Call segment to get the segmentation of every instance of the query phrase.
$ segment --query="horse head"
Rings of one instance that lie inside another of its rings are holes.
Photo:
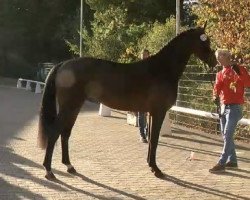
[[[207,64],[208,64],[209,67],[213,68],[217,63],[215,55],[215,52],[211,49],[210,45],[210,41],[209,37],[205,34],[206,22],[204,26],[205,27],[194,29],[192,40],[192,46],[194,50],[194,52],[193,53],[201,60]]]

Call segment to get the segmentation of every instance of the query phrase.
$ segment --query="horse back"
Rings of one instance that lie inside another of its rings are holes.
[[[110,107],[122,110],[138,110],[148,111],[154,102],[159,104],[159,98],[166,101],[167,97],[173,96],[173,98],[168,98],[175,102],[175,87],[163,80],[159,80],[152,72],[150,69],[150,63],[141,61],[129,64],[116,63],[114,62],[98,59],[90,58],[80,58],[75,60],[71,60],[64,63],[58,72],[58,77],[62,77],[63,74],[71,74],[62,79],[71,85],[67,90],[75,90],[86,97],[105,104]],[[59,88],[64,84],[57,80]]]

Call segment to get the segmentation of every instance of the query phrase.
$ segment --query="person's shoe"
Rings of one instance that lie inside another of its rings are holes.
[[[147,139],[145,137],[141,137],[140,140],[142,143],[148,143]]]
[[[218,163],[219,164],[216,164],[213,168],[209,169],[209,172],[212,173],[218,173],[226,171],[225,170],[225,165],[222,165]]]
[[[226,163],[225,166],[227,168],[238,168],[238,164],[230,161]]]

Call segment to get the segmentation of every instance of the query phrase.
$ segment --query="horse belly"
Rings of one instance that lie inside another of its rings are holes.
[[[149,109],[148,105],[145,103],[147,102],[146,99],[142,98],[140,99],[132,97],[126,96],[117,96],[111,95],[113,96],[106,96],[99,100],[101,101],[101,102],[109,107],[120,110],[127,111],[148,111]]]

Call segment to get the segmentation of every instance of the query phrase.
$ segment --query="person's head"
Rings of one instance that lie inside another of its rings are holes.
[[[150,55],[149,50],[145,49],[143,49],[141,53],[141,59],[145,59],[149,57]]]
[[[229,66],[231,63],[231,56],[232,58],[230,51],[226,49],[218,49],[217,51],[216,49],[215,55],[217,60],[220,65],[225,66]]]

